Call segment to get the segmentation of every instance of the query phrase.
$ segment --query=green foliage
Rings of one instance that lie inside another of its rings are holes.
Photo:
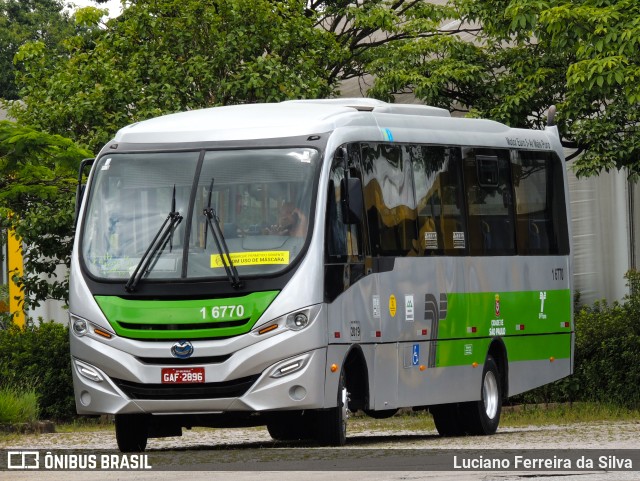
[[[575,344],[575,373],[568,378],[518,397],[515,401],[534,402],[596,401],[634,409],[640,408],[640,271],[629,271],[626,276],[631,293],[620,303],[609,304],[605,301],[597,302],[592,306],[582,308],[575,316],[576,339]]]
[[[33,389],[38,397],[39,414],[42,419],[67,420],[75,417],[75,405],[73,393],[69,349],[68,330],[66,326],[52,322],[46,323],[41,322],[36,325],[24,328],[12,324],[7,330],[0,330],[0,388]]]
[[[594,175],[604,170],[628,168],[631,176],[640,175],[640,132],[638,128],[640,107],[640,4],[635,0],[494,0],[490,1],[452,0],[448,7],[448,31],[429,29],[430,34],[418,35],[387,46],[388,54],[379,56],[370,66],[370,72],[377,76],[369,95],[389,100],[398,93],[412,93],[426,103],[504,122],[514,127],[544,127],[547,109],[553,104],[558,106],[558,122],[565,146],[576,147],[585,154],[574,163],[578,175]]]
[[[268,0],[219,0],[208,2],[193,0],[140,0],[131,3],[121,16],[111,20],[102,28],[87,23],[100,17],[90,15],[91,10],[81,9],[75,15],[76,21],[82,21],[85,29],[66,41],[67,52],[57,56],[38,44],[24,45],[15,57],[24,69],[19,78],[23,103],[14,103],[9,111],[16,119],[47,131],[63,135],[96,150],[113,136],[118,129],[130,123],[167,113],[211,106],[253,102],[277,101],[294,98],[328,96],[334,88],[326,80],[327,62],[332,56],[334,41],[326,32],[313,26],[314,20],[305,14],[304,1],[275,2]],[[54,55],[55,65],[44,69]]]
[[[55,278],[57,265],[69,266],[73,237],[74,198],[77,166],[81,159],[90,155],[88,151],[80,149],[71,141],[56,135],[47,134],[7,121],[0,121],[0,230],[13,229],[23,242],[25,276],[17,281],[25,288],[27,306],[36,306],[46,298],[67,299],[67,280]]]
[[[38,408],[37,397],[34,389],[19,389],[15,387],[3,386],[0,390],[0,424],[21,423],[37,421],[38,417]]]
[[[64,2],[60,0],[0,0],[0,99],[18,99],[18,90],[15,84],[15,67],[13,58],[20,46],[32,41],[41,41],[51,52],[59,51],[60,45],[64,38],[73,34],[75,28],[68,15],[64,10]]]

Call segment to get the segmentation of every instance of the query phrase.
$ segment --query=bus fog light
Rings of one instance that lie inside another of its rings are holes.
[[[90,380],[97,382],[103,381],[103,378],[96,369],[89,365],[85,363],[78,360],[74,360],[75,364],[78,374]]]
[[[91,401],[91,397],[90,393],[86,391],[82,391],[82,393],[80,395],[80,403],[85,407],[90,405]]]
[[[289,395],[291,399],[295,401],[299,401],[303,400],[306,396],[307,392],[305,388],[303,386],[297,385],[296,386],[292,386],[289,391]]]
[[[88,322],[85,320],[81,318],[73,318],[72,321],[72,327],[73,331],[77,336],[81,337],[87,334],[88,330]]]
[[[290,329],[295,330],[300,330],[306,327],[309,323],[309,319],[308,315],[304,312],[296,312],[298,313],[291,314],[287,316],[286,324]]]

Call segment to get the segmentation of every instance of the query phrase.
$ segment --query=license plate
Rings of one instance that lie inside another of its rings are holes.
[[[204,367],[191,367],[189,368],[161,368],[161,380],[163,384],[175,384],[198,383],[205,383],[205,374]]]

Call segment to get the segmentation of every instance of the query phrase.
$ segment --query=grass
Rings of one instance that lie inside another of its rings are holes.
[[[575,403],[571,405],[566,404],[548,405],[520,405],[503,409],[500,427],[517,427],[555,425],[568,425],[576,423],[611,422],[619,422],[628,421],[637,423],[640,418],[640,410],[631,410],[615,406],[596,403]],[[377,420],[362,414],[353,415],[349,421],[349,433],[355,434],[367,431],[402,431],[413,432],[436,431],[431,415],[425,411],[411,412],[404,411],[388,419]],[[103,416],[99,418],[79,417],[71,422],[56,425],[56,432],[63,433],[103,431],[114,431],[114,425],[111,417]]]
[[[7,424],[33,422],[38,419],[38,403],[35,389],[31,388],[20,389],[15,387],[2,387],[0,390],[0,424]]]
[[[84,432],[88,432],[108,430],[114,430],[114,424],[112,417],[104,416],[100,416],[99,418],[79,417],[70,422],[60,424],[56,425],[56,432],[61,433]]]
[[[575,404],[539,405],[520,405],[503,409],[500,423],[500,427],[517,427],[555,425],[568,425],[576,423],[585,423],[615,421],[628,421],[637,422],[640,417],[640,410],[632,410],[615,406],[596,403],[573,403]],[[358,415],[351,418],[349,424],[349,432],[355,433],[374,430],[389,431],[436,431],[432,416],[424,411],[397,414],[389,419],[380,420]]]

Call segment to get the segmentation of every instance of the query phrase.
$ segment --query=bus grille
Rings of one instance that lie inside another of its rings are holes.
[[[192,384],[145,384],[132,382],[119,379],[112,379],[117,386],[131,399],[142,400],[169,400],[192,399],[211,399],[240,397],[245,394],[258,378],[259,374],[234,380],[214,383]]]
[[[177,358],[157,357],[159,358],[145,357],[136,357],[137,360],[145,364],[154,365],[192,365],[215,364],[225,363],[231,357],[231,353],[226,355],[199,357],[192,357],[184,359]]]
[[[126,329],[160,331],[168,331],[177,330],[186,331],[190,330],[211,329],[231,328],[244,326],[252,320],[249,318],[231,321],[218,322],[200,323],[178,324],[168,324],[158,323],[152,324],[144,323],[135,323],[120,321],[116,321],[121,327]]]

